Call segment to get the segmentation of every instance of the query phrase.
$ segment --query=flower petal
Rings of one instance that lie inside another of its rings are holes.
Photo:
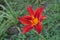
[[[42,17],[42,13],[44,8],[42,7],[38,8],[37,8],[35,12],[35,17],[40,18]]]
[[[18,19],[21,23],[26,25],[31,24],[31,22],[23,17],[23,18],[18,17]]]
[[[24,16],[25,19],[30,20],[32,19],[31,16]]]
[[[28,10],[31,16],[35,15],[34,14],[34,12],[31,6],[28,6]]]
[[[31,25],[28,25],[24,27],[22,33],[24,34],[29,31],[33,28]]]
[[[46,16],[42,16],[39,20],[40,20],[40,22],[44,21],[42,20],[48,18]]]
[[[42,23],[38,23],[34,28],[37,32],[38,34],[41,33],[42,29]]]
[[[43,19],[46,19],[47,17],[48,16],[43,16]]]

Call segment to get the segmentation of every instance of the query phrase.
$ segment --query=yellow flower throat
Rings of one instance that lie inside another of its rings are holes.
[[[32,24],[32,25],[36,25],[38,22],[38,18],[34,18],[31,20]]]

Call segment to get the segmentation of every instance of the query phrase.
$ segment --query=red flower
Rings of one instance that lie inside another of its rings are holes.
[[[22,17],[23,18],[18,17],[18,20],[22,22],[20,23],[27,25],[23,28],[23,32],[22,33],[24,34],[29,31],[33,28],[37,31],[38,34],[41,33],[42,29],[42,20],[46,18],[46,16],[43,16],[42,13],[44,9],[43,7],[38,8],[34,11],[31,7],[32,6],[28,6],[28,10],[30,14],[30,15]]]

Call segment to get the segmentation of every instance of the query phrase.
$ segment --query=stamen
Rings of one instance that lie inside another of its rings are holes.
[[[36,25],[38,22],[38,18],[34,18],[31,20],[32,24],[32,25]]]

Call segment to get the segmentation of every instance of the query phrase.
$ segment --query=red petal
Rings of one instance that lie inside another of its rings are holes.
[[[31,25],[28,25],[24,27],[22,33],[24,34],[29,31],[33,28]]]
[[[42,20],[48,18],[45,16],[43,16],[40,18],[40,22],[44,21]]]
[[[42,13],[44,8],[42,7],[38,8],[37,8],[35,12],[35,17],[41,18],[42,17]]]
[[[39,23],[33,28],[39,33],[37,34],[41,33],[42,29],[42,23]]]
[[[32,19],[31,16],[24,16],[25,19],[30,20]]]
[[[46,19],[47,17],[48,16],[43,16],[43,19]]]
[[[31,16],[35,15],[34,14],[34,12],[31,6],[28,6],[28,10]]]
[[[23,24],[27,24],[25,25],[30,24],[32,23],[30,21],[25,19],[24,17],[22,18],[18,17],[18,20]]]

